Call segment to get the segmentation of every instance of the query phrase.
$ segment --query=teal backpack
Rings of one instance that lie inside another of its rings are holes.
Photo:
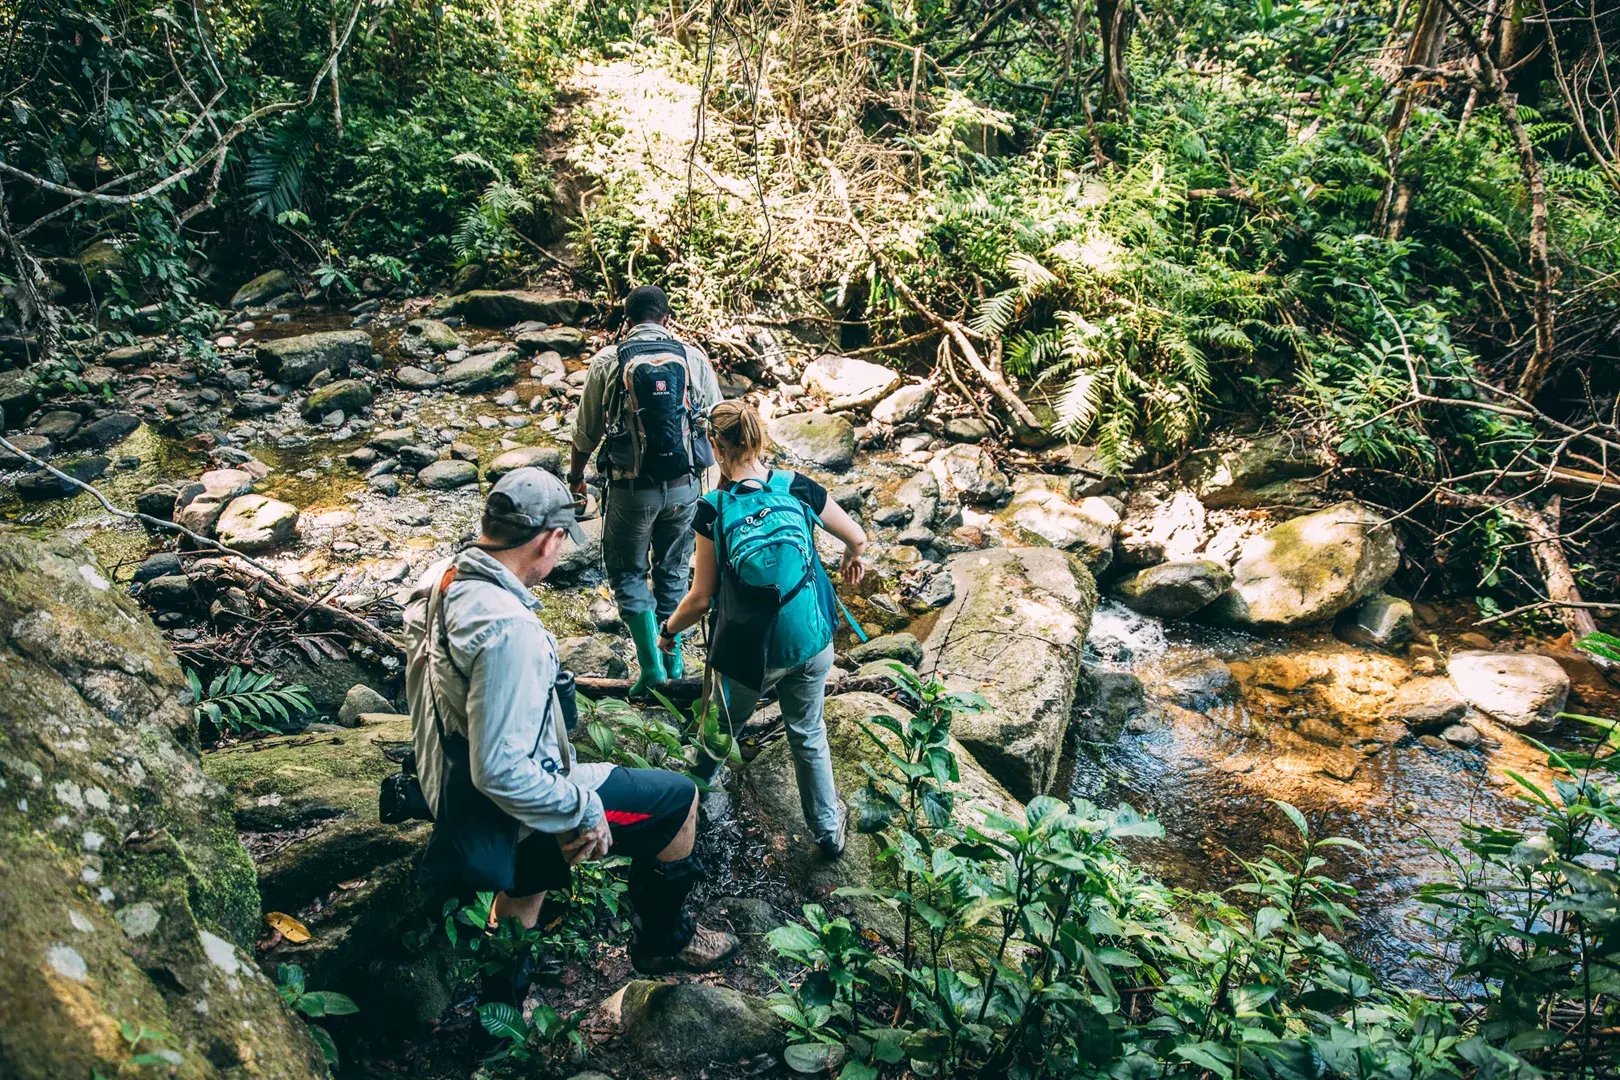
[[[720,573],[719,592],[713,615],[709,664],[717,671],[749,687],[761,687],[765,669],[793,668],[807,661],[831,644],[841,603],[815,549],[816,516],[790,491],[793,473],[773,470],[764,482],[748,480],[728,491],[719,489],[704,496],[715,509],[714,540]]]

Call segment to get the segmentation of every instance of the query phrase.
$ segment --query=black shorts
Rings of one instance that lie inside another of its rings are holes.
[[[685,775],[663,769],[639,769],[615,767],[598,790],[614,842],[609,855],[625,855],[634,859],[654,858],[676,837],[685,822],[697,790],[694,782]],[[570,866],[559,845],[559,835],[536,832],[528,836],[518,845],[512,895],[521,896],[566,888],[570,881]]]

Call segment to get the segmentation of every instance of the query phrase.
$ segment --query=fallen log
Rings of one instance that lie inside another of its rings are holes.
[[[402,642],[361,615],[295,590],[256,568],[232,561],[208,560],[194,564],[191,573],[196,576],[230,583],[288,615],[293,623],[308,622],[321,629],[337,631],[374,650],[381,656],[404,663],[405,650]]]

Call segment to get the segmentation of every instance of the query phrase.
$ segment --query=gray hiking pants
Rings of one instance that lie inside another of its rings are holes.
[[[699,493],[696,479],[678,486],[640,488],[610,486],[606,489],[602,540],[604,566],[621,615],[626,617],[652,610],[661,623],[672,614],[689,587],[694,541],[692,522]]]
[[[776,688],[792,756],[801,805],[807,825],[818,841],[836,831],[839,811],[824,713],[825,684],[834,659],[833,646],[829,646],[797,668],[766,671],[765,686],[757,690],[745,687],[721,675],[718,680],[720,719],[734,735],[746,724],[763,692]]]

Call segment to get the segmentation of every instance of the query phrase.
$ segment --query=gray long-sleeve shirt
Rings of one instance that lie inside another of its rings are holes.
[[[595,450],[604,435],[607,421],[606,412],[608,391],[618,374],[617,345],[608,345],[594,354],[589,364],[587,379],[573,427],[572,445],[576,451],[588,454]],[[699,346],[683,342],[687,353],[690,376],[689,394],[692,408],[704,416],[720,401],[722,396],[711,360]],[[660,323],[640,323],[630,331],[625,340],[679,339]]]
[[[523,825],[540,832],[561,833],[596,824],[604,813],[596,791],[611,770],[611,764],[573,762],[566,734],[550,705],[559,665],[556,640],[538,619],[538,599],[508,570],[486,552],[473,547],[432,567],[412,590],[405,612],[408,658],[406,678],[420,782],[430,807],[436,812],[444,760],[429,694],[435,689],[439,718],[447,733],[461,733],[468,739],[473,785]],[[428,600],[453,564],[458,571],[443,597],[446,635],[441,639]]]

